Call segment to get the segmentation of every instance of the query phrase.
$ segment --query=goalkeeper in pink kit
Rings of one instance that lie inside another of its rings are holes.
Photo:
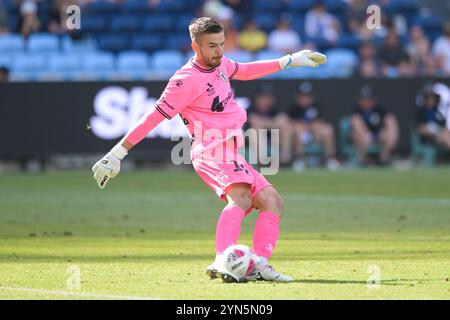
[[[172,76],[160,98],[155,104],[155,109],[147,112],[114,148],[93,166],[94,177],[100,188],[104,188],[109,179],[119,174],[121,161],[132,147],[138,143],[165,118],[170,119],[179,114],[190,133],[192,141],[191,156],[193,167],[204,182],[223,200],[227,202],[218,220],[216,230],[216,260],[206,269],[211,278],[220,277],[226,281],[234,280],[225,270],[221,255],[227,247],[237,243],[240,235],[242,219],[254,208],[259,211],[254,231],[253,250],[258,257],[258,265],[255,272],[244,280],[260,280],[284,282],[292,282],[292,278],[278,272],[268,263],[278,239],[280,218],[283,210],[283,200],[274,187],[243,158],[237,151],[242,144],[242,127],[246,121],[246,111],[236,103],[230,84],[230,80],[254,80],[290,67],[315,67],[326,62],[326,57],[319,53],[305,50],[273,60],[258,61],[250,63],[237,63],[222,55],[225,41],[223,26],[212,18],[202,17],[192,21],[189,30],[195,55]]]

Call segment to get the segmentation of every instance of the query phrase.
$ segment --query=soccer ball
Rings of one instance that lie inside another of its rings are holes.
[[[257,261],[257,257],[251,250],[248,246],[236,244],[229,247],[224,251],[223,256],[225,264],[225,270],[235,279],[230,279],[226,277],[222,279],[227,282],[240,282],[247,276],[253,273],[256,269]]]

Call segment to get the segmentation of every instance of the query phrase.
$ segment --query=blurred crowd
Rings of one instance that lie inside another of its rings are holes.
[[[333,1],[315,0],[302,1],[288,0],[273,1],[269,0],[256,1],[234,0],[198,0],[190,2],[194,16],[205,15],[215,17],[225,25],[226,33],[226,52],[245,51],[253,53],[263,50],[269,50],[278,53],[287,53],[306,48],[313,49],[325,49],[346,46],[353,50],[357,56],[357,61],[352,70],[352,75],[365,78],[384,77],[444,76],[450,75],[450,22],[440,24],[436,33],[436,25],[431,32],[417,18],[417,14],[431,15],[425,8],[418,8],[415,18],[401,13],[391,14],[389,10],[383,10],[397,0],[380,0],[376,1],[360,0]],[[6,5],[0,5],[0,35],[18,31],[25,37],[36,32],[48,32],[58,34],[68,33],[65,21],[67,17],[66,9],[69,5],[78,4],[84,13],[95,0],[0,0],[0,2],[20,6],[20,14],[14,31]],[[373,31],[366,26],[367,16],[366,9],[372,2],[381,6],[381,25]],[[177,0],[133,0],[146,2],[149,10],[156,10],[164,2],[177,2]],[[44,3],[49,4],[49,16],[42,22],[37,8]],[[301,17],[286,10],[296,5],[305,5],[305,10]],[[343,5],[344,11],[329,12],[330,4]],[[128,0],[108,0],[108,2],[123,3]],[[274,24],[273,28],[268,31],[267,26]],[[262,13],[259,17],[256,12]]]
[[[318,160],[314,165],[323,165],[331,170],[338,170],[342,165],[369,166],[373,165],[384,166],[391,166],[399,138],[399,122],[389,107],[381,105],[373,88],[367,85],[362,86],[354,102],[352,112],[340,118],[337,131],[327,119],[323,111],[328,108],[322,108],[315,98],[314,92],[311,82],[304,81],[299,84],[297,92],[294,94],[291,105],[280,107],[271,83],[263,83],[254,98],[248,111],[248,127],[256,129],[279,129],[279,137],[280,163],[284,166],[291,166],[296,171],[303,171],[313,159]],[[450,90],[446,85],[428,83],[417,93],[416,104],[417,113],[415,123],[411,124],[411,132],[413,144],[411,148],[414,160],[422,160],[427,165],[433,165],[439,150],[450,152],[450,132],[446,125],[446,120],[439,110],[442,103],[449,104]],[[340,139],[340,153],[339,161],[336,153],[338,141],[337,133],[339,129]],[[269,145],[266,137],[262,136],[258,147]]]

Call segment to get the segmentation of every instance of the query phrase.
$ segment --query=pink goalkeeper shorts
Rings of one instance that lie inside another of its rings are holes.
[[[246,183],[251,186],[252,203],[257,193],[264,188],[271,185],[264,176],[255,170],[245,159],[238,151],[236,141],[232,139],[222,145],[224,151],[222,157],[212,152],[205,152],[198,155],[192,159],[192,163],[195,170],[207,186],[211,188],[222,200],[226,201],[226,191],[229,186],[236,183]],[[251,208],[247,212],[248,214],[252,208]]]

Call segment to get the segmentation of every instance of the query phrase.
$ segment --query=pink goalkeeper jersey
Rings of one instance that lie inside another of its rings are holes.
[[[191,157],[213,147],[234,136],[242,137],[242,128],[247,118],[246,111],[236,103],[233,92],[230,86],[230,80],[249,80],[256,79],[280,70],[278,60],[270,60],[247,63],[237,63],[223,56],[220,65],[213,69],[206,69],[197,63],[194,56],[179,70],[170,79],[160,98],[156,103],[155,107],[159,114],[146,114],[127,135],[128,140],[135,145],[162,119],[161,115],[170,119],[179,114],[190,133],[193,143],[191,149]],[[237,140],[242,143],[242,139]]]

